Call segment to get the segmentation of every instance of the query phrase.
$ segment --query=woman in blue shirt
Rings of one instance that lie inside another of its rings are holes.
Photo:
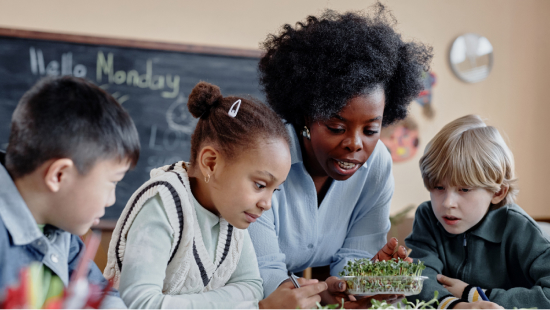
[[[250,226],[249,230],[256,252],[266,296],[272,293],[287,278],[287,271],[298,272],[310,267],[330,265],[331,275],[336,276],[350,259],[363,257],[385,259],[398,256],[392,252],[398,240],[390,240],[385,248],[387,233],[390,227],[389,212],[394,183],[391,171],[392,162],[390,154],[379,139],[381,127],[406,117],[408,105],[422,89],[421,74],[427,69],[432,56],[431,49],[419,43],[402,41],[401,36],[393,30],[394,20],[381,4],[377,4],[373,15],[354,13],[341,14],[328,10],[319,17],[311,16],[294,27],[285,24],[279,34],[272,35],[263,43],[266,53],[259,65],[261,80],[269,105],[285,120],[292,139],[291,149],[292,165],[286,181],[273,196],[271,209]],[[339,302],[346,283],[330,277],[327,281],[329,289],[320,295],[324,304]],[[370,307],[370,300],[347,301],[345,307]],[[400,248],[399,256],[406,257],[405,248]]]

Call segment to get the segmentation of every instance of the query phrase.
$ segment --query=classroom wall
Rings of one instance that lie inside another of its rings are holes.
[[[476,113],[487,119],[488,124],[496,126],[506,134],[516,158],[516,166],[520,187],[519,203],[531,216],[550,218],[550,208],[546,207],[546,178],[550,173],[550,162],[545,156],[550,153],[550,143],[545,132],[550,132],[550,123],[547,119],[550,112],[547,95],[550,78],[550,21],[547,17],[550,12],[550,0],[485,0],[454,0],[450,1],[416,0],[412,1],[386,1],[399,23],[397,27],[405,39],[413,39],[432,45],[435,53],[432,68],[438,79],[433,92],[433,105],[437,115],[431,120],[423,118],[419,104],[411,104],[411,114],[419,123],[421,150],[444,124],[462,115]],[[38,1],[20,0],[0,0],[0,27],[147,40],[255,49],[267,34],[274,32],[284,23],[293,23],[311,14],[319,14],[324,7],[341,11],[365,9],[374,2],[345,0],[333,1],[306,0],[298,1],[271,1],[249,0],[223,1],[116,0],[77,1],[63,0]],[[467,32],[475,32],[488,38],[494,47],[494,67],[487,80],[475,84],[466,84],[454,76],[448,64],[448,54],[451,43],[457,36]],[[423,187],[417,165],[421,151],[413,160],[393,166],[396,185],[392,208],[393,213],[410,204],[417,205],[430,197]]]

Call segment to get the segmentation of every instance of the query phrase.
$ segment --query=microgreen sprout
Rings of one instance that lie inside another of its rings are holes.
[[[346,280],[349,294],[375,294],[392,293],[411,295],[420,293],[422,287],[423,279],[421,276],[422,272],[425,268],[424,262],[412,263],[399,259],[395,259],[384,261],[373,262],[368,259],[357,259],[349,261],[340,274]]]
[[[380,301],[375,299],[371,299],[372,306],[368,309],[435,309],[435,305],[437,308],[438,302],[438,291],[435,291],[433,300],[427,301],[422,301],[416,300],[416,303],[410,302],[404,299],[399,303],[395,304],[388,304],[385,300]],[[317,303],[318,309],[344,309],[344,301],[343,298],[341,304],[334,304],[323,306],[319,303]]]

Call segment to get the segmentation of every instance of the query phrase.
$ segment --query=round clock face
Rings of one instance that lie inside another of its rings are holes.
[[[487,38],[473,33],[467,33],[456,38],[451,48],[449,58],[451,67],[456,76],[465,82],[474,83],[484,80],[489,74],[493,65],[493,47]]]

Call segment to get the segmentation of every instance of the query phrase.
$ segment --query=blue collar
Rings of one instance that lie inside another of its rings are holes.
[[[8,231],[12,238],[15,245],[25,245],[30,243],[43,236],[35,220],[15,185],[12,179],[2,163],[0,166],[0,190],[0,215]]]

